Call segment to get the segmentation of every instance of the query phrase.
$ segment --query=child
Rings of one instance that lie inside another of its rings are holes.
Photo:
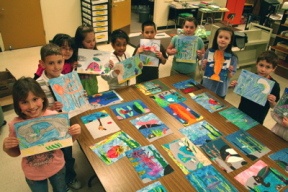
[[[265,118],[267,114],[270,107],[273,108],[276,104],[276,103],[279,99],[280,92],[280,88],[279,83],[270,76],[271,73],[276,69],[278,62],[278,56],[272,51],[265,51],[259,55],[256,62],[256,70],[257,70],[256,74],[271,80],[275,82],[275,83],[270,94],[269,95],[268,94],[267,101],[264,107],[254,102],[243,97],[241,97],[240,103],[238,108],[245,113],[261,124],[263,124]],[[233,81],[231,84],[233,85],[238,82]]]
[[[77,54],[75,55],[78,55],[78,48],[91,49],[97,50],[95,35],[94,28],[91,26],[85,24],[78,27],[75,34],[75,42],[77,50]],[[80,74],[79,75],[80,79],[84,89],[86,90],[88,96],[98,93],[98,83],[96,75]]]
[[[236,72],[238,59],[236,55],[232,51],[232,44],[234,37],[234,33],[231,28],[225,27],[220,27],[216,32],[213,41],[212,47],[206,51],[204,57],[202,61],[202,69],[205,70],[207,64],[214,65],[214,71],[219,68],[219,73],[223,71],[227,74],[226,79],[222,82],[210,79],[204,78],[202,82],[203,86],[215,93],[220,97],[225,98],[228,88],[229,83],[230,85],[230,79],[234,74]],[[225,64],[229,64],[229,68],[223,68]]]
[[[271,114],[272,118],[276,121],[276,123],[271,130],[273,132],[277,135],[281,137],[285,140],[288,141],[288,117],[284,116],[285,117],[281,118],[272,111]]]
[[[69,36],[69,35],[60,33],[55,35],[51,42],[57,45],[61,48],[61,52],[65,60],[64,66],[62,72],[62,74],[66,74],[71,72],[72,70],[76,68],[77,55],[76,54],[76,47],[73,39]],[[38,68],[35,74],[34,73],[34,78],[35,80],[39,78],[43,72],[44,70],[41,65],[42,64],[38,64]]]
[[[41,66],[44,70],[44,71],[41,76],[37,79],[37,81],[40,85],[42,89],[45,93],[47,97],[49,105],[49,108],[52,110],[60,111],[63,107],[62,103],[59,102],[54,100],[53,94],[50,89],[48,85],[48,81],[52,78],[56,78],[62,75],[60,71],[63,71],[64,59],[65,55],[63,58],[62,52],[60,47],[54,44],[50,43],[50,44],[45,45],[40,49],[41,58],[40,62]],[[72,147],[70,146],[71,147],[62,148],[61,150],[63,151],[65,160],[66,174],[66,182],[68,186],[75,189],[79,189],[81,187],[81,183],[76,179],[76,173],[74,169],[75,160],[72,155]]]
[[[15,117],[9,124],[9,136],[4,139],[3,144],[3,149],[9,156],[16,157],[20,155],[19,143],[14,128],[14,124],[25,120],[54,114],[58,112],[48,110],[48,101],[45,94],[37,82],[33,79],[29,77],[27,78],[23,77],[15,82],[12,92],[14,105],[14,109],[18,117]],[[22,158],[22,168],[26,178],[26,181],[30,188],[33,192],[40,191],[48,191],[47,179],[49,179],[54,191],[64,192],[66,191],[65,174],[65,161],[61,150],[57,149],[57,150],[47,152]],[[81,131],[79,124],[74,124],[69,128],[68,132],[72,135],[73,141],[77,138]]]
[[[136,83],[140,83],[151,80],[160,78],[159,77],[159,63],[164,64],[165,64],[168,57],[164,48],[162,44],[160,46],[160,51],[156,51],[156,57],[160,59],[159,60],[158,67],[146,67],[144,66],[142,70],[142,74],[136,77]],[[157,32],[155,23],[152,21],[147,21],[143,23],[142,24],[142,34],[145,39],[154,39]],[[143,47],[140,47],[140,45],[138,45],[133,54],[133,55],[137,54],[141,54],[143,51]]]
[[[110,62],[109,66],[112,70],[107,74],[105,74],[101,75],[102,78],[107,81],[109,85],[109,89],[111,90],[123,87],[129,86],[129,81],[119,84],[118,81],[117,77],[119,74],[119,70],[113,70],[113,65],[124,60],[130,57],[130,54],[126,52],[126,47],[129,41],[129,38],[127,34],[123,31],[119,29],[112,32],[111,37],[111,43],[114,50],[111,54],[110,57]]]
[[[170,75],[181,74],[187,75],[193,79],[195,79],[197,63],[192,63],[176,62],[176,56],[175,58],[174,56],[171,70]],[[185,36],[194,36],[196,28],[197,28],[197,20],[192,17],[188,17],[184,19],[183,32]],[[178,47],[178,42],[179,36],[175,35],[172,39],[170,44],[168,45],[167,50],[168,55],[175,55],[177,52],[176,48]],[[204,44],[201,38],[195,36],[197,43],[197,51],[196,51],[198,59],[202,59],[202,56],[204,52]]]

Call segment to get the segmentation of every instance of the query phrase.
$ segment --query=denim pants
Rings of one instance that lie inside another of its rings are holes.
[[[33,192],[48,192],[48,179],[49,179],[51,186],[52,184],[53,192],[66,192],[65,172],[65,165],[59,172],[52,176],[47,179],[38,181],[30,180],[26,178],[26,181],[32,191]]]
[[[74,169],[75,160],[72,155],[72,146],[64,148],[61,149],[64,155],[66,171],[65,179],[66,183],[67,184],[71,183],[76,177],[76,173]]]

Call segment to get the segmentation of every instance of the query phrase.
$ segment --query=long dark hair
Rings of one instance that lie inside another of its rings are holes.
[[[230,42],[225,50],[225,52],[231,53],[231,54],[235,55],[232,50],[232,48],[234,40],[234,31],[229,27],[220,27],[220,29],[219,27],[215,33],[212,45],[212,49],[217,50],[218,50],[218,45],[217,40],[218,36],[221,31],[226,31],[230,33],[231,35],[231,42]]]
[[[82,43],[85,38],[87,33],[93,32],[94,34],[94,28],[91,26],[86,24],[82,24],[84,25],[79,26],[76,31],[74,39],[75,39],[75,43],[77,48],[83,48],[83,43]],[[97,45],[95,44],[94,50],[97,50]]]

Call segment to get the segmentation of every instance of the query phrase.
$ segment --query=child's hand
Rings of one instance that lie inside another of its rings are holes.
[[[6,137],[3,142],[4,151],[14,148],[19,146],[19,142],[17,138],[15,137]]]
[[[162,53],[163,52],[157,51],[156,50],[155,54],[157,58],[162,59],[163,58]]]
[[[173,48],[171,50],[170,48],[169,54],[171,55],[175,55],[177,53],[177,49]]]
[[[204,55],[203,50],[198,50],[196,51],[198,59],[201,60],[203,57],[203,53]]]
[[[52,109],[58,111],[62,110],[63,106],[64,105],[60,102],[59,101],[55,101],[52,107]]]
[[[143,46],[140,46],[137,50],[136,54],[137,52],[139,54],[144,52]]]
[[[109,65],[110,71],[114,66],[114,64],[112,60],[109,60]]]
[[[203,71],[206,67],[207,63],[207,59],[203,59],[201,62],[201,67]]]
[[[228,75],[230,79],[234,74],[233,73],[234,67],[230,65],[228,69]]]
[[[119,73],[120,75],[120,70],[119,69],[115,69],[114,71],[118,77]]]
[[[236,81],[238,80],[233,80],[232,82],[231,80],[229,87],[231,87],[231,88],[236,86],[238,82]]]
[[[72,65],[73,70],[77,69],[78,63],[76,60]]]
[[[285,117],[284,115],[282,122],[283,126],[284,126],[288,128],[288,117]]]
[[[272,94],[269,94],[267,98],[267,99],[269,103],[271,108],[275,108],[274,107],[276,104],[276,96]]]
[[[79,124],[72,124],[74,125],[70,126],[69,130],[68,128],[68,132],[73,138],[74,141],[77,137],[77,136],[81,134],[81,128]]]

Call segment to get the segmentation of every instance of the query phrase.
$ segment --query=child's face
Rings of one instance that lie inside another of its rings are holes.
[[[64,60],[67,60],[71,58],[73,54],[73,50],[70,46],[69,47],[67,43],[64,43],[63,47],[62,45],[61,48],[61,52],[63,56]]]
[[[217,40],[218,48],[221,50],[225,50],[227,48],[231,41],[231,33],[227,31],[223,31],[221,30],[218,35]]]
[[[143,30],[142,35],[145,37],[143,38],[150,39],[154,39],[155,35],[156,35],[156,31],[154,27],[155,26],[145,26],[144,28],[144,32]]]
[[[63,69],[64,64],[64,60],[62,55],[49,55],[51,56],[47,56],[44,61],[42,60],[40,60],[40,63],[45,70],[45,72],[46,76],[50,79],[51,78],[59,77]]]
[[[125,53],[126,49],[127,43],[126,39],[122,38],[117,38],[115,43],[113,45],[112,43],[113,50],[114,48],[114,52],[117,56],[121,56]]]
[[[195,24],[194,22],[186,21],[185,22],[183,28],[183,30],[184,34],[189,36],[190,34],[190,36],[194,35],[196,28]]]
[[[42,114],[43,104],[44,100],[41,98],[36,96],[30,91],[26,99],[22,101],[19,101],[19,106],[21,110],[21,112],[27,116],[29,118],[33,118],[40,117]]]
[[[94,49],[96,44],[96,41],[94,32],[91,32],[87,33],[83,41],[82,42],[84,48],[89,49]]]
[[[270,62],[269,64],[266,60],[261,60],[256,64],[257,74],[263,77],[268,78],[270,75],[270,73],[274,72],[274,71],[276,68],[277,67],[273,68],[273,66]]]

